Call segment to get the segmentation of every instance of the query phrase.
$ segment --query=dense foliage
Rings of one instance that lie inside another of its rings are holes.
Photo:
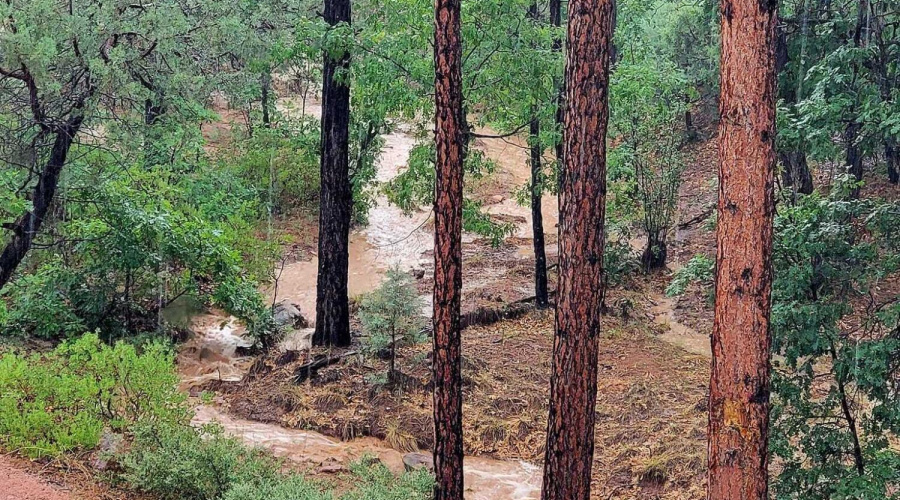
[[[91,450],[97,445],[105,429],[115,432],[130,432],[138,425],[187,425],[188,411],[182,404],[185,397],[176,390],[177,377],[173,370],[173,357],[168,347],[158,343],[150,343],[139,349],[132,345],[120,342],[112,346],[103,344],[96,334],[86,334],[78,339],[63,344],[50,353],[26,355],[9,352],[0,357],[0,441],[4,448],[19,451],[33,457],[50,456],[73,450]]]

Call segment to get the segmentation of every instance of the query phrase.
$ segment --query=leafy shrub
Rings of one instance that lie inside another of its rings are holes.
[[[426,500],[432,496],[433,481],[432,476],[424,470],[409,472],[396,476],[380,462],[365,458],[350,465],[354,488],[340,496],[340,500]],[[296,475],[288,475],[265,481],[258,481],[237,485],[224,496],[223,500],[332,500],[337,497],[302,476]]]
[[[625,282],[627,278],[635,273],[639,270],[639,263],[628,241],[621,238],[607,238],[606,244],[604,250],[604,276],[608,285],[613,286],[620,285]]]
[[[144,425],[137,428],[131,450],[121,459],[126,471],[124,477],[132,486],[165,499],[215,500],[221,498],[237,485],[247,486],[259,482],[263,484],[276,478],[278,473],[278,462],[264,451],[247,447],[238,440],[225,435],[219,426],[209,425],[196,429],[186,425]]]
[[[697,254],[689,260],[687,264],[675,272],[672,280],[666,289],[666,295],[671,297],[684,294],[688,287],[693,283],[697,283],[707,286],[712,284],[714,280],[714,274],[715,264],[714,260],[703,254]]]
[[[0,357],[0,440],[6,448],[18,450],[35,457],[59,454],[66,451],[92,448],[96,446],[105,427],[118,431],[129,431],[137,422],[174,424],[187,421],[187,414],[182,404],[184,397],[176,391],[177,378],[173,369],[173,356],[169,348],[159,343],[148,344],[139,351],[132,345],[120,342],[113,346],[102,343],[96,334],[87,334],[77,340],[65,343],[49,354],[26,356],[11,352]]]
[[[333,500],[334,496],[330,492],[324,491],[318,486],[303,476],[297,474],[266,481],[258,481],[238,484],[224,495],[223,500]]]
[[[422,303],[409,274],[394,268],[388,271],[385,282],[376,290],[363,298],[360,304],[359,316],[363,329],[368,335],[365,350],[370,354],[377,354],[387,350],[390,360],[388,380],[394,380],[395,376],[396,349],[399,344],[415,344],[423,341],[422,329],[425,324],[421,315]]]
[[[350,465],[351,471],[358,479],[356,488],[342,496],[341,500],[426,500],[433,497],[433,477],[426,471],[422,469],[396,476],[381,462],[372,462],[364,459]]]

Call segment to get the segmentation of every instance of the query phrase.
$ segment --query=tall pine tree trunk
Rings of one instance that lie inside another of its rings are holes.
[[[565,162],[561,172],[559,258],[559,280],[553,352],[547,438],[542,495],[543,500],[589,500],[594,444],[594,430],[597,383],[597,363],[603,289],[602,267],[604,243],[604,221],[606,186],[606,137],[608,118],[608,88],[614,4],[612,0],[570,0],[569,12],[566,77],[565,142]]]
[[[349,322],[348,276],[348,243],[352,212],[352,191],[349,173],[349,137],[350,89],[347,81],[350,58],[349,52],[328,54],[327,50],[324,55],[321,131],[322,137],[320,202],[316,322],[313,343],[319,345],[348,346],[351,341]],[[331,26],[351,21],[351,0],[325,0],[324,20]]]
[[[461,243],[463,192],[463,163],[465,151],[465,128],[462,94],[460,0],[435,0],[435,43],[434,48],[436,116],[435,120],[436,178],[434,201],[435,225],[433,319],[433,362],[435,442],[434,447],[435,485],[434,500],[463,500],[463,486],[462,388],[460,362],[460,312],[462,277],[462,248]]]
[[[709,500],[768,500],[768,459],[767,446],[770,386],[770,339],[769,322],[771,303],[775,152],[775,48],[777,5],[776,0],[722,0],[722,41],[719,146],[719,189],[717,243],[717,277],[709,405]]]

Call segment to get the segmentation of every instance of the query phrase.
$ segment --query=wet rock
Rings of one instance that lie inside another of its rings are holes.
[[[321,462],[319,467],[316,469],[317,473],[322,474],[333,474],[342,473],[347,471],[347,469],[344,465],[333,458],[327,458],[325,461]]]
[[[281,341],[278,346],[281,351],[308,351],[312,345],[312,338],[315,331],[313,328],[303,328],[305,329],[296,330],[289,332]]]
[[[122,450],[123,444],[123,439],[121,435],[113,433],[109,431],[104,431],[99,442],[98,446],[93,455],[91,462],[91,466],[95,469],[101,471],[106,471],[114,464],[115,458]]]
[[[303,329],[308,327],[309,323],[302,314],[298,304],[286,299],[277,303],[273,310],[273,318],[275,323],[278,328],[283,330],[296,329]]]
[[[424,468],[430,472],[434,472],[434,462],[433,457],[429,454],[415,452],[413,453],[408,453],[403,456],[403,460],[404,466],[407,471],[413,471]]]
[[[419,280],[423,279],[425,275],[425,270],[423,269],[412,269],[410,272],[414,279]]]

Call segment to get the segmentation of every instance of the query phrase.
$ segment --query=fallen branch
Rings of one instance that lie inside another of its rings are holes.
[[[707,219],[712,213],[715,208],[714,206],[710,206],[699,214],[691,219],[685,222],[678,224],[678,229],[686,229],[691,226]]]
[[[345,358],[357,354],[357,351],[349,351],[342,354],[334,356],[327,356],[316,359],[298,367],[295,371],[293,380],[294,384],[299,384],[311,378],[321,369],[339,362]]]

